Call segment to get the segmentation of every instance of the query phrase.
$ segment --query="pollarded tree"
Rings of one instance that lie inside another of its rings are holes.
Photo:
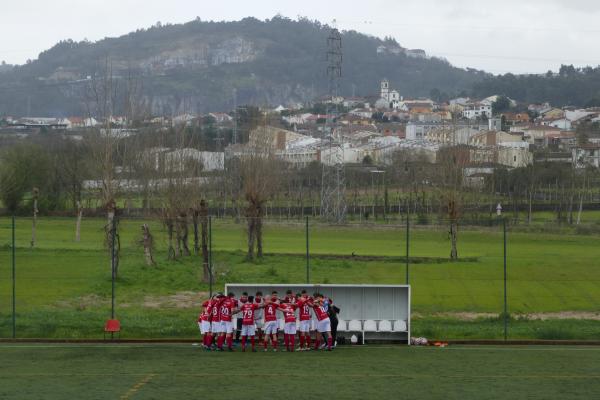
[[[253,132],[254,138],[246,147],[246,152],[242,157],[240,168],[242,183],[242,188],[247,205],[245,214],[247,222],[248,248],[247,259],[251,261],[254,257],[263,258],[263,221],[266,201],[276,193],[279,185],[280,172],[283,168],[275,157],[271,137],[264,126],[258,128]]]

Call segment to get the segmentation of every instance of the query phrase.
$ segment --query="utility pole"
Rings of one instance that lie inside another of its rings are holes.
[[[327,155],[321,159],[322,167],[321,207],[320,212],[322,217],[331,222],[340,223],[345,222],[347,207],[345,197],[344,143],[343,135],[336,131],[336,119],[338,114],[339,90],[340,80],[342,76],[342,42],[341,35],[337,29],[333,26],[327,39],[327,75],[329,83],[329,101],[327,109],[327,126],[324,136],[327,144],[321,148],[321,154],[325,153]]]

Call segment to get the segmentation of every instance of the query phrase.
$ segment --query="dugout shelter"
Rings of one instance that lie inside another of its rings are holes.
[[[237,298],[244,292],[253,295],[258,291],[262,291],[264,295],[268,295],[275,289],[282,299],[289,288],[296,294],[304,289],[310,294],[318,292],[332,299],[333,303],[340,308],[338,331],[338,337],[343,337],[349,340],[354,333],[363,341],[390,341],[410,344],[410,285],[365,285],[343,284],[251,284],[229,283],[225,285],[225,292],[234,292]]]

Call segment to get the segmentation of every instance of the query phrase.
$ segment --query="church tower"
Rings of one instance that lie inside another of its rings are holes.
[[[381,82],[381,98],[386,99],[384,100],[389,101],[389,82],[387,79],[383,79]]]

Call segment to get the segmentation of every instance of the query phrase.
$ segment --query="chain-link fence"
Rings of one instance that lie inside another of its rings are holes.
[[[353,220],[344,225],[327,224],[314,217],[246,219],[233,216],[212,217],[195,225],[191,219],[173,223],[160,219],[120,219],[116,227],[115,254],[118,260],[114,283],[114,313],[123,325],[122,338],[192,338],[198,334],[195,321],[203,300],[213,291],[221,291],[225,283],[331,283],[412,284],[413,335],[435,338],[511,339],[597,339],[600,335],[600,248],[593,214],[578,225],[553,225],[541,219],[530,221],[511,216],[450,220],[443,217],[406,216],[399,214],[393,219]],[[76,218],[38,217],[32,242],[32,218],[16,218],[14,231],[11,218],[0,218],[0,338],[102,338],[104,324],[113,311],[111,239],[111,225],[103,218],[83,218],[79,241],[75,240]],[[205,277],[203,247],[209,253],[206,258],[209,280]],[[456,257],[451,257],[454,240]]]

